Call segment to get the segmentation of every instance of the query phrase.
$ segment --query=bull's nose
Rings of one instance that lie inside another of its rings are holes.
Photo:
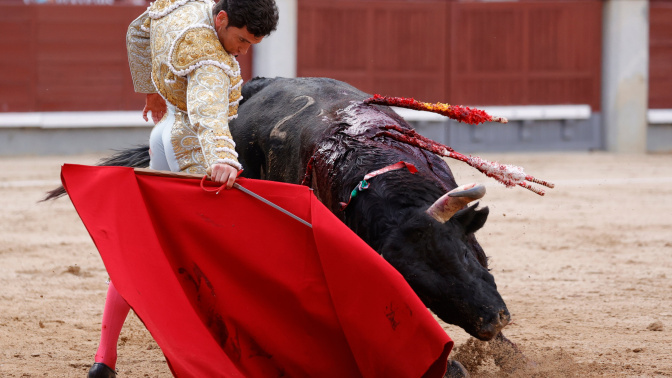
[[[501,325],[501,326],[500,330],[506,326],[507,325],[508,325],[511,319],[510,313],[505,309],[499,311],[499,322]]]
[[[511,317],[507,309],[502,309],[493,319],[489,324],[485,324],[478,333],[478,338],[485,341],[493,339],[510,321]]]

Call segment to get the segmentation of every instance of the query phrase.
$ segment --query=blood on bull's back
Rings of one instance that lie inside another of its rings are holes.
[[[345,83],[326,78],[309,78],[289,79],[253,79],[243,90],[244,101],[240,106],[238,118],[230,124],[246,177],[310,185],[319,199],[365,241],[399,271],[426,305],[444,321],[460,326],[473,336],[483,340],[494,338],[509,321],[510,315],[487,268],[487,259],[474,234],[487,221],[488,209],[475,206],[462,208],[464,203],[444,194],[458,187],[449,168],[442,158],[411,145],[384,137],[385,126],[411,127],[387,106],[363,104],[370,96]],[[367,180],[368,189],[353,192],[365,175],[401,161],[404,168],[387,171]],[[411,173],[409,166],[416,168],[417,172]]]

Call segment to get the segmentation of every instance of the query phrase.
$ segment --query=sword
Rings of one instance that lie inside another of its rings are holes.
[[[237,183],[234,183],[233,188],[237,189],[247,194],[269,206],[287,215],[312,229],[312,224],[274,203],[244,187]],[[166,177],[180,178],[201,179],[201,186],[204,180],[207,175],[201,176],[201,175],[178,172],[161,171],[145,168],[134,168],[136,174]],[[215,192],[219,193],[221,188]]]

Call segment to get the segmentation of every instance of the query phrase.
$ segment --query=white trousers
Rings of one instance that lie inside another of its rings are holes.
[[[167,104],[167,112],[160,122],[155,125],[151,132],[149,141],[150,151],[150,169],[179,172],[180,168],[175,154],[171,140],[171,133],[175,120],[175,108],[171,104]]]

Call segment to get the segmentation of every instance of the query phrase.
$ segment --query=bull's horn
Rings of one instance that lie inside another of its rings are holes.
[[[453,215],[467,204],[484,196],[486,191],[485,187],[481,184],[472,183],[457,187],[444,195],[440,198],[426,210],[427,213],[439,222],[443,223],[449,220]]]

